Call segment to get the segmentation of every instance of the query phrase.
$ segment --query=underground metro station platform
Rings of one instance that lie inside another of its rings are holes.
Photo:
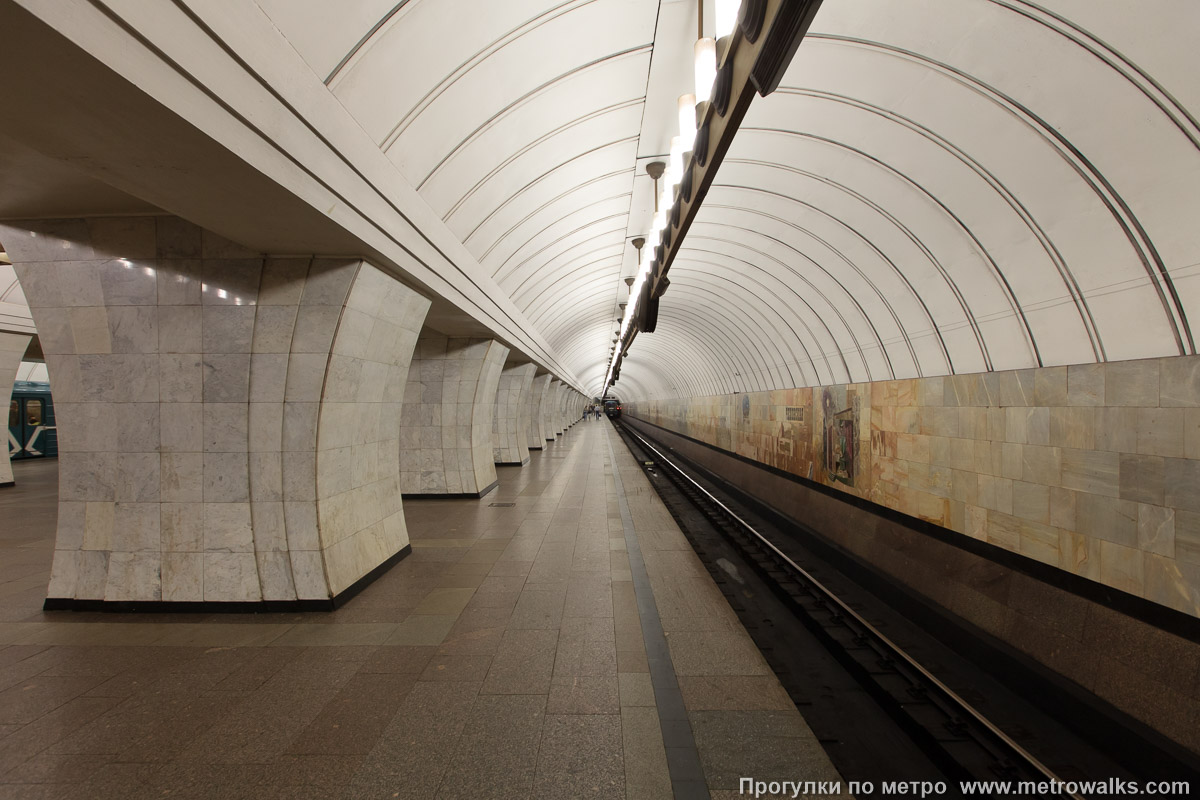
[[[0,459],[0,798],[764,798],[1193,796],[1200,788],[1200,357],[1189,321],[1200,303],[1199,4],[1053,0],[222,0],[0,0],[7,68],[0,80],[0,385],[9,396],[8,459]]]

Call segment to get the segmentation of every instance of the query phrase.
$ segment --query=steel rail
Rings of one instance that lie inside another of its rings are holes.
[[[655,455],[657,461],[666,465],[687,482],[732,521],[737,523],[799,575],[809,586],[838,607],[839,612],[853,620],[881,643],[893,655],[900,659],[974,721],[1048,781],[1063,786],[1067,783],[1011,738],[858,613],[752,526],[690,476],[641,435],[625,424],[622,429],[637,440],[644,449]],[[1086,800],[1081,795],[1063,791],[1060,796],[1078,800]]]

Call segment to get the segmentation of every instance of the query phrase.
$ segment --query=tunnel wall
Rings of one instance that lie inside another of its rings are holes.
[[[626,413],[739,455],[1196,617],[1200,615],[1200,363],[1198,357],[1176,357],[1111,363],[771,391],[757,393],[626,403]]]
[[[1164,626],[1132,613],[1107,590],[1079,592],[1082,580],[1066,576],[1076,585],[1067,587],[1046,575],[1057,570],[1030,570],[1028,560],[950,531],[881,508],[712,445],[635,420],[631,423],[763,503],[815,530],[825,540],[902,589],[902,593],[926,598],[926,603],[944,609],[998,642],[1001,654],[1033,662],[1086,691],[1071,689],[1090,708],[1092,694],[1156,732],[1200,754],[1200,729],[1194,723],[1200,711],[1200,686],[1195,681],[1200,654],[1197,620],[1177,614]]]

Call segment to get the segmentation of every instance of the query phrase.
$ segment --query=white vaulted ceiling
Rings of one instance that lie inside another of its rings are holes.
[[[1200,209],[1200,91],[1194,79],[1200,64],[1192,39],[1200,24],[1200,4],[1168,1],[1135,4],[1068,0],[1040,4],[1021,0],[826,0],[776,94],[755,99],[672,268],[656,334],[638,336],[622,369],[623,395],[669,397],[1195,353],[1190,323],[1200,312],[1200,233],[1193,221]]]
[[[1089,0],[826,0],[778,92],[754,101],[673,266],[656,333],[639,335],[621,371],[622,397],[690,395],[1195,353],[1190,324],[1200,298],[1200,236],[1194,222],[1200,207],[1199,58],[1191,40],[1200,23],[1200,4],[1173,0],[1132,4]],[[590,390],[600,391],[631,254],[627,241],[648,223],[649,183],[639,171],[648,156],[662,155],[687,63],[655,85],[664,59],[683,60],[695,27],[694,5],[650,0],[362,0],[338,4],[337,15],[321,0],[257,0],[272,20],[378,146]],[[648,120],[659,120],[655,138],[647,143]]]
[[[613,334],[622,264],[626,256],[631,203],[659,3],[642,0],[504,0],[419,0],[351,3],[352,13],[333,16],[322,3],[260,0],[261,6],[410,183],[459,238],[577,376],[593,371],[592,383],[600,380]]]

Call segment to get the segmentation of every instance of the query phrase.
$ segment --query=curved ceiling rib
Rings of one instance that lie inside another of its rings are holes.
[[[759,303],[771,303],[772,296],[777,301],[780,296],[771,294],[757,278],[751,277],[754,272],[758,272],[753,263],[718,252],[689,247],[685,254],[681,252],[681,258],[686,258],[688,263],[698,264],[711,269],[708,277],[725,278],[716,272],[725,269],[740,277],[741,281],[726,279],[731,283],[727,296],[741,298],[743,293],[748,293]],[[829,378],[834,380],[834,372],[828,361],[827,354],[808,324],[796,314],[795,324],[784,319],[784,329],[777,334],[797,344],[804,353],[804,360],[795,360],[797,366],[810,365],[815,382],[821,382],[818,362],[813,355],[813,350],[820,354],[821,361],[825,363]],[[706,255],[728,258],[742,268],[727,267],[710,259],[704,259]],[[819,316],[794,288],[788,288],[794,297],[800,302],[819,320]],[[699,275],[679,276],[673,285],[698,279]],[[763,289],[762,293],[752,290],[751,285]],[[830,339],[836,342],[836,338],[825,328]],[[702,237],[694,237],[693,242],[698,241]],[[802,331],[795,329],[798,324]],[[783,314],[777,311],[782,320]],[[701,256],[692,256],[698,252]]]
[[[751,291],[751,297],[742,302],[738,310],[745,314],[757,314],[756,324],[762,332],[762,338],[750,341],[757,347],[760,341],[772,347],[778,356],[774,361],[774,368],[780,370],[781,379],[794,385],[801,385],[807,382],[802,369],[804,363],[812,363],[803,343],[791,324],[778,309],[778,305],[771,296]],[[713,267],[713,272],[696,272],[687,276],[687,281],[676,284],[684,288],[697,287],[718,296],[725,294],[737,301],[744,300],[738,290],[748,290],[747,286],[736,279],[720,273],[725,267],[711,262],[693,262],[703,266]],[[792,369],[793,365],[800,369],[799,380]],[[796,354],[796,346],[804,353],[803,359]],[[773,324],[771,311],[778,323]],[[786,379],[782,377],[783,371],[787,373]],[[730,270],[736,277],[736,271]]]
[[[1043,364],[1037,345],[1022,308],[1017,300],[1007,279],[992,256],[962,219],[945,203],[927,188],[907,174],[876,156],[840,141],[803,132],[780,129],[758,128],[742,128],[745,130],[806,138],[852,153],[907,183],[926,199],[938,207],[951,220],[972,243],[977,252],[989,265],[991,276],[1003,290],[1006,303],[1011,311],[1020,321],[1021,331],[1032,353],[1036,367]],[[985,338],[977,323],[975,315],[971,314],[969,318],[985,364],[985,369],[989,371],[994,367]],[[947,280],[955,293],[961,296],[961,290],[956,282]],[[967,300],[961,299],[964,306],[968,305]]]
[[[737,310],[743,314],[741,321],[723,312],[719,294],[697,282],[677,285],[681,300],[690,300],[686,310],[700,312],[699,317],[722,321],[728,329],[735,333],[735,341],[752,345],[751,359],[760,365],[750,372],[768,376],[768,385],[782,380],[781,366],[790,371],[790,366],[778,347],[777,331],[768,330],[764,314],[759,311],[760,307],[750,303],[741,304]],[[766,351],[772,347],[778,357],[772,359]],[[759,319],[752,318],[753,312],[758,312]],[[685,304],[681,302],[678,306],[682,312]]]
[[[608,237],[615,233],[620,234],[620,241],[623,242],[627,213],[618,213],[592,219],[558,236],[529,255],[519,264],[506,274],[501,275],[505,264],[501,264],[495,274],[497,280],[503,286],[508,278],[515,277],[515,273],[523,267],[531,268],[528,275],[520,280],[510,291],[514,299],[523,293],[526,285],[541,269],[567,253],[591,242]],[[564,244],[568,239],[607,223],[603,230],[587,238]],[[611,249],[611,243],[604,248],[595,248],[587,251],[575,259],[585,258],[603,249]],[[535,262],[537,258],[559,245],[564,245],[542,260]]]
[[[1176,329],[1174,333],[1181,353],[1195,353],[1195,345],[1183,310],[1169,274],[1151,241],[1127,204],[1105,177],[1060,131],[1036,113],[1005,93],[969,74],[921,54],[881,42],[816,33],[811,38],[875,48],[949,74],[1018,118],[1036,132],[1069,163],[1101,198],[1139,256],[1148,273],[1154,281],[1165,311]],[[1185,130],[1185,135],[1194,142],[1194,138]]]
[[[752,209],[710,202],[706,204],[710,209],[751,214],[758,218],[782,226],[799,235],[806,241],[814,243],[834,256],[838,263],[838,271],[843,269],[869,287],[874,299],[886,309],[889,317],[901,335],[913,365],[919,374],[919,362],[911,341],[904,333],[904,327],[893,305],[877,283],[869,278],[863,270],[839,248],[810,230],[790,220],[756,209]],[[878,325],[870,317],[859,298],[837,275],[834,269],[827,268],[816,258],[805,254],[798,244],[785,242],[786,246],[801,258],[813,264],[839,285],[863,317],[867,319],[875,338],[879,341],[891,377],[900,377],[886,349],[882,344],[884,338],[877,332]],[[819,213],[824,213],[810,205],[808,207]],[[914,291],[913,296],[919,302],[920,298]],[[911,290],[911,285],[905,280],[905,285]]]
[[[805,323],[797,317],[789,319],[778,308],[781,295],[773,294],[765,284],[750,273],[713,260],[703,260],[689,257],[688,261],[709,268],[709,273],[704,276],[722,282],[729,297],[741,300],[748,294],[746,306],[750,308],[769,308],[781,324],[773,327],[773,341],[778,346],[780,340],[787,343],[788,356],[775,364],[785,367],[792,382],[798,385],[810,383],[810,379],[804,373],[804,366],[808,365],[813,371],[812,382],[820,382],[817,364],[805,342],[805,338],[796,328],[797,324],[807,329]],[[692,251],[718,258],[726,254],[712,251],[696,250]],[[688,276],[687,282],[680,285],[699,285],[699,276]],[[792,364],[801,369],[800,382],[796,381],[791,369]],[[798,347],[803,355],[798,355],[792,347]],[[781,282],[777,279],[773,279],[776,284]],[[748,262],[738,262],[743,266]],[[726,272],[735,277],[727,277]],[[791,310],[785,303],[784,308]],[[771,315],[764,315],[767,320]]]
[[[801,306],[793,294],[750,287],[757,274],[784,278],[837,336],[839,354],[856,366],[866,346],[889,349],[892,329],[917,375],[976,371],[972,358],[963,359],[958,318],[968,325],[986,369],[999,368],[993,349],[1007,368],[1196,352],[1188,317],[1199,298],[1200,237],[1181,234],[1175,207],[1200,210],[1200,129],[1194,113],[1198,94],[1180,95],[1198,59],[1174,40],[1173,59],[1157,58],[1161,42],[1128,30],[1118,10],[1022,0],[926,1],[898,8],[867,0],[859,5],[824,6],[777,93],[753,104],[676,258],[656,334],[639,336],[621,369],[647,391],[665,396],[645,373],[666,356],[654,342],[675,309],[708,316],[744,336],[740,327],[721,320],[689,287],[718,296],[746,319],[743,304]],[[964,241],[957,244],[925,208],[937,209]],[[1039,77],[1033,80],[1010,68],[1016,51]],[[736,286],[710,285],[732,265]],[[1006,314],[1020,323],[1011,335],[995,325]],[[758,361],[745,346],[738,357],[743,368]],[[1175,8],[1174,13],[1200,24],[1200,12]],[[929,267],[952,295],[945,297],[931,283]],[[900,59],[913,68],[887,68],[879,58]],[[754,390],[735,367],[736,391]],[[1128,330],[1134,315],[1154,332]],[[811,146],[778,144],[771,137],[810,142]],[[898,190],[891,178],[905,183],[912,197]],[[947,298],[961,316],[947,317]],[[1163,73],[1143,66],[1150,58]],[[990,7],[997,18],[979,18]],[[1023,340],[1025,357],[1013,349]],[[1189,27],[1177,18],[1171,29]]]
[[[863,345],[859,341],[853,326],[848,322],[836,303],[796,268],[762,250],[748,246],[744,239],[737,244],[757,257],[754,261],[742,261],[747,266],[765,272],[762,265],[774,263],[796,280],[796,284],[781,280],[782,289],[789,292],[821,321],[827,335],[836,342],[837,337],[826,318],[805,297],[809,295],[820,299],[851,339],[850,348],[839,348],[840,360],[846,383],[852,381],[853,374],[846,359],[847,352],[858,355],[868,380],[872,378]],[[779,239],[762,234],[761,230],[741,228],[714,221],[707,226],[740,231],[746,238],[757,237],[766,238],[795,254],[797,266],[807,263],[816,265],[815,261]],[[872,323],[853,297],[846,293],[882,349],[882,340],[875,331]],[[701,236],[693,236],[691,243],[722,240]],[[703,248],[694,248],[708,254],[723,255]],[[844,290],[841,284],[834,280],[833,284]]]
[[[1200,234],[1192,223],[1200,206],[1200,91],[1193,80],[1200,62],[1186,32],[1200,28],[1200,5],[1179,2],[1139,16],[1124,5],[1057,0],[860,0],[823,5],[777,91],[752,103],[673,265],[655,334],[639,333],[622,367],[621,398],[679,396],[1196,353],[1190,322],[1200,304]],[[333,92],[574,373],[599,392],[633,255],[629,239],[644,234],[651,193],[643,168],[648,155],[667,152],[656,117],[671,117],[688,64],[664,72],[662,59],[690,51],[696,15],[686,31],[680,3],[633,0],[354,0],[346,17],[315,24],[290,0],[258,0]]]
[[[974,172],[990,186],[1002,198],[1029,229],[1044,250],[1060,276],[1087,330],[1095,359],[1099,361],[1105,360],[1103,345],[1096,330],[1095,323],[1077,282],[1057,249],[1041,227],[1020,201],[991,171],[959,147],[925,126],[905,116],[864,101],[832,93],[804,89],[782,88],[780,92],[787,95],[807,97],[841,103],[873,114],[906,127],[936,144]]]
[[[556,137],[569,132],[576,127],[590,121],[600,119],[610,113],[636,108],[640,110],[642,99],[638,98],[612,105],[576,118],[554,129],[523,146],[498,164],[491,170],[479,178],[450,208],[443,217],[447,218],[454,215],[456,211],[486,183],[497,176],[500,172],[520,158]]]
[[[459,150],[527,101],[584,71],[602,66],[608,62],[633,55],[648,54],[651,46],[645,45],[610,55],[578,67],[568,72],[555,77],[516,99],[479,125],[450,149],[416,185],[419,192]],[[545,139],[551,138],[548,134],[541,137]],[[385,152],[389,145],[384,145]]]
[[[473,53],[458,66],[445,76],[433,87],[398,120],[380,144],[382,149],[386,151],[402,135],[409,124],[427,108],[432,105],[452,86],[463,76],[479,66],[488,58],[531,31],[543,25],[596,0],[569,0],[556,5],[545,12],[492,40],[484,47]]]
[[[560,170],[590,156],[595,155],[606,149],[626,145],[636,144],[636,136],[622,139],[606,143],[601,146],[580,154],[548,170],[533,180],[512,191],[505,200],[489,211],[464,237],[464,242],[470,240],[483,225],[490,221],[492,217],[512,204],[518,203],[528,191],[547,181]],[[564,198],[571,193],[585,187],[575,184],[571,189],[565,190],[555,197],[555,199]],[[629,167],[614,172],[632,172]],[[541,210],[545,204],[534,209],[531,214]],[[633,177],[630,173],[631,183]]]
[[[594,184],[617,177],[627,177],[632,179],[634,172],[631,168],[627,168],[614,171],[600,176],[566,190],[533,209],[498,236],[493,241],[479,256],[482,261],[486,261],[494,249],[515,233],[518,228],[555,204],[564,201],[574,193],[588,189]],[[481,226],[491,219],[493,213],[479,223],[464,241],[470,248],[470,241]]]

